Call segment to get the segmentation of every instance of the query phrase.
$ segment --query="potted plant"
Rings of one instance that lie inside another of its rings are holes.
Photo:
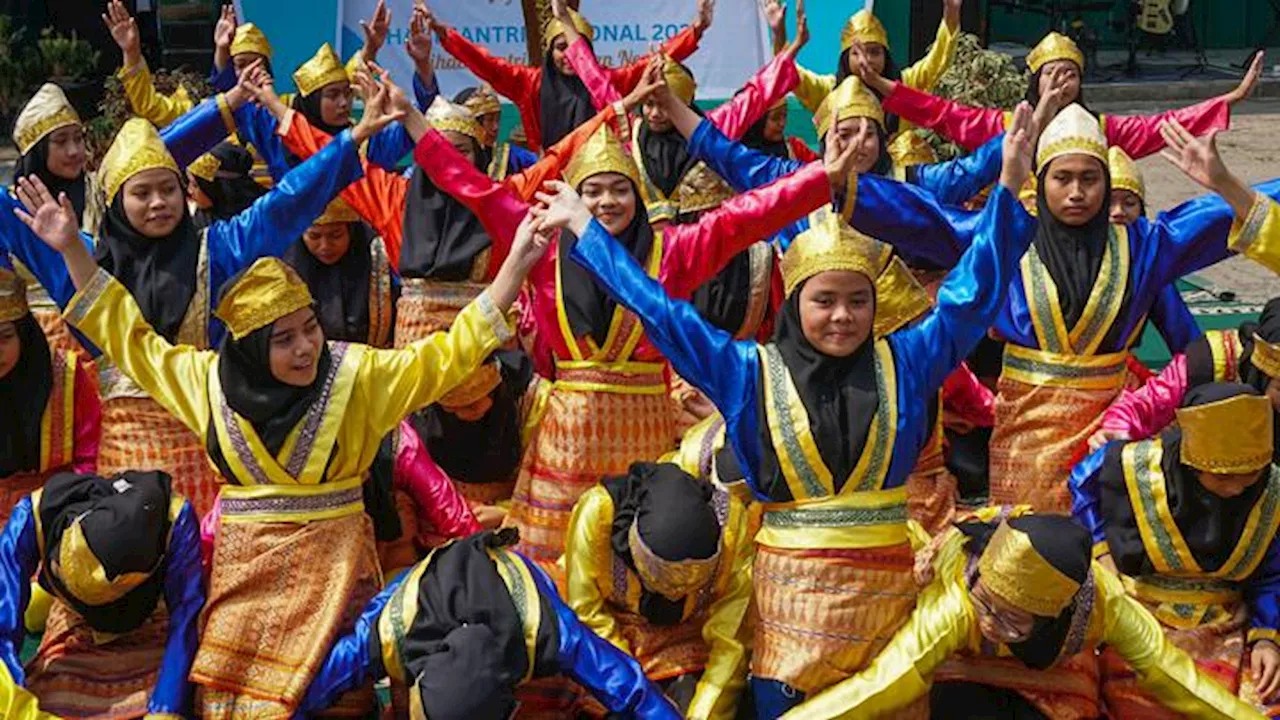
[[[79,39],[74,31],[67,37],[57,33],[50,27],[41,32],[41,38],[37,43],[39,54],[44,64],[44,76],[64,89],[72,105],[82,117],[92,117],[104,91],[102,85],[93,79],[100,53],[87,42]]]

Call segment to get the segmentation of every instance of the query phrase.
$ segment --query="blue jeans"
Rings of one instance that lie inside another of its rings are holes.
[[[750,690],[753,697],[757,720],[774,720],[803,702],[805,698],[804,694],[786,684],[776,680],[754,677],[750,677]]]

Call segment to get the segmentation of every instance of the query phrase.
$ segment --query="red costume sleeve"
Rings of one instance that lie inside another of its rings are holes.
[[[1202,136],[1215,129],[1226,130],[1230,123],[1230,107],[1224,99],[1218,97],[1187,107],[1144,116],[1105,116],[1107,140],[1109,144],[1121,147],[1135,160],[1161,151],[1166,145],[1159,132],[1159,124],[1169,120],[1177,120],[1194,136]]]
[[[529,147],[536,153],[542,150],[539,113],[539,107],[542,68],[515,63],[493,56],[482,47],[468,40],[452,28],[448,28],[441,40],[441,46],[479,78],[490,85],[495,91],[511,100],[519,110]]]
[[[895,114],[919,126],[929,128],[967,149],[973,151],[1005,130],[1005,112],[999,109],[971,107],[912,88],[900,82],[894,84],[894,89],[883,101],[884,112]]]
[[[74,431],[72,466],[76,473],[96,473],[97,461],[101,432],[101,406],[96,375],[88,361],[81,358],[76,366],[73,395]]]

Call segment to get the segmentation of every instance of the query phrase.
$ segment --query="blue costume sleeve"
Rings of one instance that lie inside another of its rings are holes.
[[[1095,545],[1106,540],[1104,523],[1100,506],[1100,477],[1110,444],[1098,449],[1076,464],[1069,477],[1068,484],[1073,499],[1072,514],[1091,534]]]
[[[213,97],[200,103],[160,131],[160,137],[180,168],[184,168],[227,137],[227,127],[222,115],[219,97]]]
[[[970,211],[944,205],[929,191],[917,186],[874,175],[861,174],[857,177],[852,209],[846,208],[842,211],[852,227],[867,235],[893,245],[908,264],[914,267],[945,269],[953,268],[984,227],[982,211]]]
[[[304,717],[328,708],[344,693],[359,686],[373,675],[381,673],[381,661],[370,651],[379,616],[393,594],[410,572],[404,572],[397,576],[370,601],[357,620],[353,631],[338,639],[330,650],[323,664],[313,679],[298,709],[298,717]]]
[[[233,63],[229,61],[220,71],[215,67],[211,68],[210,75],[208,81],[216,92],[225,92],[230,90],[237,84],[238,80]]]
[[[538,155],[527,149],[514,144],[509,144],[510,152],[508,163],[508,173],[509,175],[518,173],[528,169],[537,163],[538,159]]]
[[[912,183],[933,193],[939,203],[946,205],[961,205],[998,180],[1002,164],[1002,149],[1004,133],[990,139],[971,154],[946,162],[917,165],[906,168]]]
[[[253,147],[266,164],[273,182],[279,182],[290,169],[288,154],[282,139],[276,132],[278,125],[276,118],[265,108],[255,103],[246,103],[233,113],[237,134],[242,142]]]
[[[328,203],[348,185],[364,175],[350,130],[345,130],[314,155],[281,178],[270,192],[259,198],[247,209],[228,221],[215,223],[209,228],[210,298],[215,303],[220,288],[225,281],[261,257],[280,256],[323,213]]]
[[[1171,355],[1181,354],[1190,343],[1204,335],[1175,285],[1167,285],[1159,294],[1149,314],[1149,319],[1163,338]]]
[[[930,395],[938,390],[945,379],[977,345],[992,324],[1006,301],[1009,287],[1022,257],[1026,252],[1034,235],[1036,221],[1025,211],[1015,195],[999,184],[994,190],[980,218],[979,228],[974,242],[940,286],[935,305],[921,321],[889,336],[895,359],[900,367],[920,378],[920,386]]]
[[[594,218],[572,250],[571,258],[589,270],[609,295],[636,314],[643,323],[647,336],[669,361],[679,375],[705,393],[726,418],[739,416],[747,408],[754,410],[758,358],[755,343],[735,341],[730,334],[711,325],[688,303],[671,299],[660,284],[644,272],[639,265]]]
[[[14,508],[0,536],[0,655],[15,683],[25,685],[25,675],[19,656],[25,635],[24,614],[30,598],[30,583],[39,563],[39,558],[33,505],[29,496],[21,499]]]
[[[192,694],[188,677],[198,644],[198,619],[205,601],[202,572],[199,524],[190,503],[185,503],[172,528],[164,581],[165,604],[169,612],[168,634],[164,656],[156,684],[148,705],[149,713],[166,713],[186,716],[190,713]]]
[[[581,684],[613,713],[648,720],[675,720],[682,717],[676,708],[646,676],[636,660],[593,633],[560,598],[552,581],[534,562],[522,557],[533,577],[537,589],[555,609],[559,640],[558,659],[562,672]]]

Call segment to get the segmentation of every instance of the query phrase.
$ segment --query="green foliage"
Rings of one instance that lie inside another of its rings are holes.
[[[111,76],[105,80],[105,94],[99,107],[100,115],[86,124],[86,137],[92,167],[103,156],[121,126],[134,114],[122,84],[117,77]],[[195,103],[215,94],[205,75],[183,68],[174,70],[158,70],[153,75],[153,81],[158,92],[165,95],[172,94],[182,86]]]
[[[80,40],[74,31],[69,38],[57,33],[51,28],[45,28],[41,33],[41,38],[37,43],[40,55],[44,62],[45,76],[56,82],[74,82],[91,76],[96,68],[100,54],[90,43]]]
[[[28,48],[24,51],[19,48],[24,29],[15,26],[10,15],[0,15],[0,117],[9,118],[13,116],[36,88],[36,79],[43,77],[43,61],[34,49]]]
[[[933,89],[933,94],[975,107],[993,107],[1010,110],[1024,98],[1030,74],[1018,68],[1010,56],[983,48],[975,35],[963,32],[958,39],[956,55],[950,67]],[[946,141],[932,131],[920,129],[916,131],[929,141],[942,159],[949,159],[963,154],[960,148]]]

